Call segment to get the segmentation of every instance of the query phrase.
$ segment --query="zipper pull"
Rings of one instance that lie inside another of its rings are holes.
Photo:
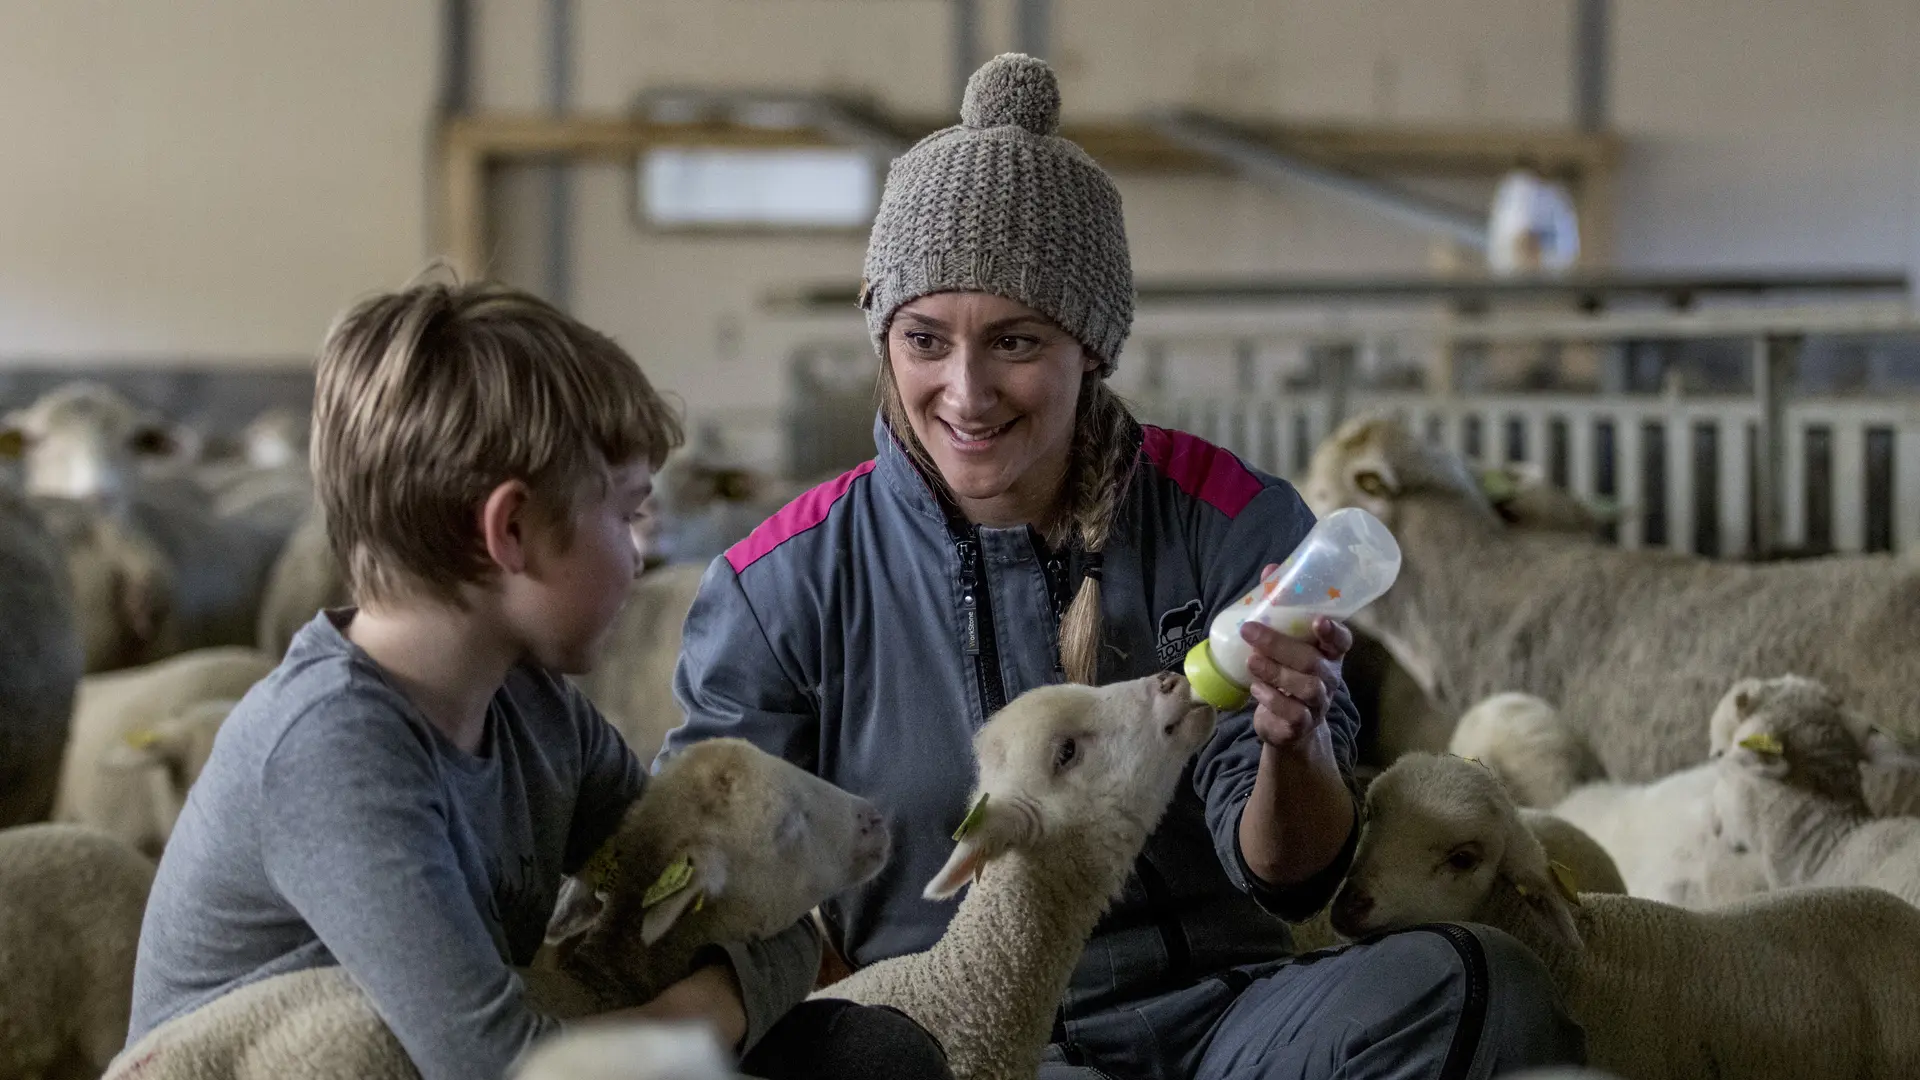
[[[966,655],[977,656],[981,653],[980,631],[978,615],[978,603],[975,591],[978,585],[976,566],[977,545],[972,539],[963,537],[955,540],[961,568],[962,604],[964,620],[963,638]]]

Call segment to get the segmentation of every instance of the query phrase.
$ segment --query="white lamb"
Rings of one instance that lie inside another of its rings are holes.
[[[1019,696],[981,728],[973,740],[980,773],[974,806],[951,858],[924,890],[928,899],[944,899],[973,881],[941,940],[925,952],[895,957],[865,967],[814,995],[898,1008],[924,1026],[945,1047],[957,1080],[1032,1080],[1050,1032],[1053,1016],[1091,932],[1170,802],[1186,761],[1212,733],[1215,717],[1210,707],[1193,704],[1184,678],[1165,674],[1096,688],[1074,685],[1043,687]]]
[[[1387,768],[1367,792],[1368,821],[1351,870],[1334,903],[1335,927],[1355,937],[1432,921],[1479,921],[1512,934],[1541,958],[1587,1038],[1591,1063],[1632,1080],[1692,1080],[1708,1076],[1787,1080],[1823,1077],[1892,1080],[1920,1074],[1920,911],[1874,889],[1801,889],[1759,895],[1712,912],[1696,912],[1640,898],[1563,894],[1538,843],[1521,825],[1510,798],[1493,772],[1457,757],[1414,753]]]
[[[1617,550],[1570,534],[1505,527],[1459,456],[1422,442],[1393,418],[1363,417],[1345,424],[1316,450],[1302,494],[1318,514],[1349,505],[1365,506],[1393,530],[1404,559],[1394,588],[1354,617],[1355,625],[1380,641],[1443,709],[1461,711],[1489,694],[1516,689],[1556,702],[1615,780],[1648,781],[1704,760],[1699,724],[1735,679],[1796,669],[1821,679],[1900,735],[1920,735],[1907,666],[1920,644],[1920,568],[1892,556],[1857,556],[1755,565],[1720,562],[1663,552]]]
[[[548,1040],[529,1053],[513,1074],[513,1080],[746,1080],[738,1074],[709,1027],[699,1023],[611,1023],[582,1026]]]
[[[232,703],[274,668],[273,659],[245,647],[191,651],[144,667],[88,676],[81,681],[54,811],[55,820],[83,823],[110,831],[149,855],[158,856],[211,747],[211,739]]]
[[[1598,763],[1552,705],[1532,695],[1505,693],[1488,698],[1463,715],[1449,747],[1453,753],[1478,759],[1495,771],[1521,806],[1544,807],[1597,839],[1619,865],[1629,894],[1692,907],[1710,907],[1768,888],[1759,857],[1744,844],[1725,843],[1711,835],[1711,802],[1717,774],[1711,761],[1642,785],[1599,779]],[[1861,764],[1861,778],[1875,816],[1920,812],[1920,804],[1909,802],[1920,779],[1920,758],[1885,752]],[[1709,718],[1708,752],[1715,757],[1729,746],[1737,718],[1730,709],[1731,692]],[[1884,739],[1848,712],[1858,737]]]
[[[668,761],[580,877],[565,881],[549,930],[549,945],[522,974],[532,1006],[565,1019],[641,1004],[690,971],[695,953],[707,944],[764,938],[791,926],[831,895],[869,880],[884,866],[890,846],[883,818],[872,804],[739,740],[718,739],[696,744]],[[342,968],[329,967],[270,978],[229,993],[152,1031],[117,1059],[108,1077],[145,1080],[411,1080],[418,1076],[401,1046]]]
[[[1789,676],[1764,681],[1747,679],[1730,690],[1722,707],[1734,725],[1732,744],[1717,764],[1713,801],[1715,819],[1732,843],[1744,843],[1756,852],[1770,885],[1863,885],[1882,889],[1920,906],[1920,816],[1874,817],[1861,784],[1862,767],[1869,762],[1920,764],[1909,752],[1856,718],[1830,689],[1811,680]]]
[[[0,1080],[38,1080],[46,1076],[98,1075],[124,1043],[129,1022],[136,944],[154,869],[151,862],[112,836],[80,825],[39,824],[0,830]]]

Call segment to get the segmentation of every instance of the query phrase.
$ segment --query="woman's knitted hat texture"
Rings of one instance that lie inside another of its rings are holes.
[[[882,349],[889,324],[900,306],[920,297],[943,291],[984,291],[1016,299],[1051,319],[1099,359],[1102,375],[1110,373],[1132,326],[1134,287],[1119,195],[1110,177],[1077,145],[1058,136],[1060,96],[1054,73],[1042,60],[1011,52],[988,61],[969,79],[961,111],[962,124],[931,134],[892,163],[870,238],[860,299],[876,349]]]

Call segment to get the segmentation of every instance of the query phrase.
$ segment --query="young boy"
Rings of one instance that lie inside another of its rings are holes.
[[[130,1039],[256,979],[337,962],[364,990],[427,1080],[496,1078],[557,1022],[529,1010],[511,965],[528,965],[541,942],[562,875],[579,869],[643,788],[646,774],[617,734],[561,675],[590,670],[637,570],[632,534],[654,470],[682,437],[677,419],[633,361],[616,344],[533,297],[496,286],[423,284],[355,306],[328,333],[317,371],[312,463],[332,542],[360,606],[319,615],[296,636],[282,664],[232,711],[159,866],[139,944]],[[765,943],[729,947],[639,1013],[704,1017],[743,1050],[808,991],[819,962],[818,941],[793,931]]]

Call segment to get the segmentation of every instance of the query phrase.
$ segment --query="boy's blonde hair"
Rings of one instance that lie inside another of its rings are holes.
[[[684,440],[680,421],[631,357],[611,340],[530,294],[497,284],[432,282],[373,297],[349,309],[330,327],[318,362],[311,456],[317,491],[332,546],[359,604],[417,597],[457,602],[460,585],[486,578],[488,565],[475,514],[490,491],[506,480],[521,479],[531,488],[535,512],[568,542],[573,512],[582,499],[604,491],[613,467],[645,459],[655,469]]]

